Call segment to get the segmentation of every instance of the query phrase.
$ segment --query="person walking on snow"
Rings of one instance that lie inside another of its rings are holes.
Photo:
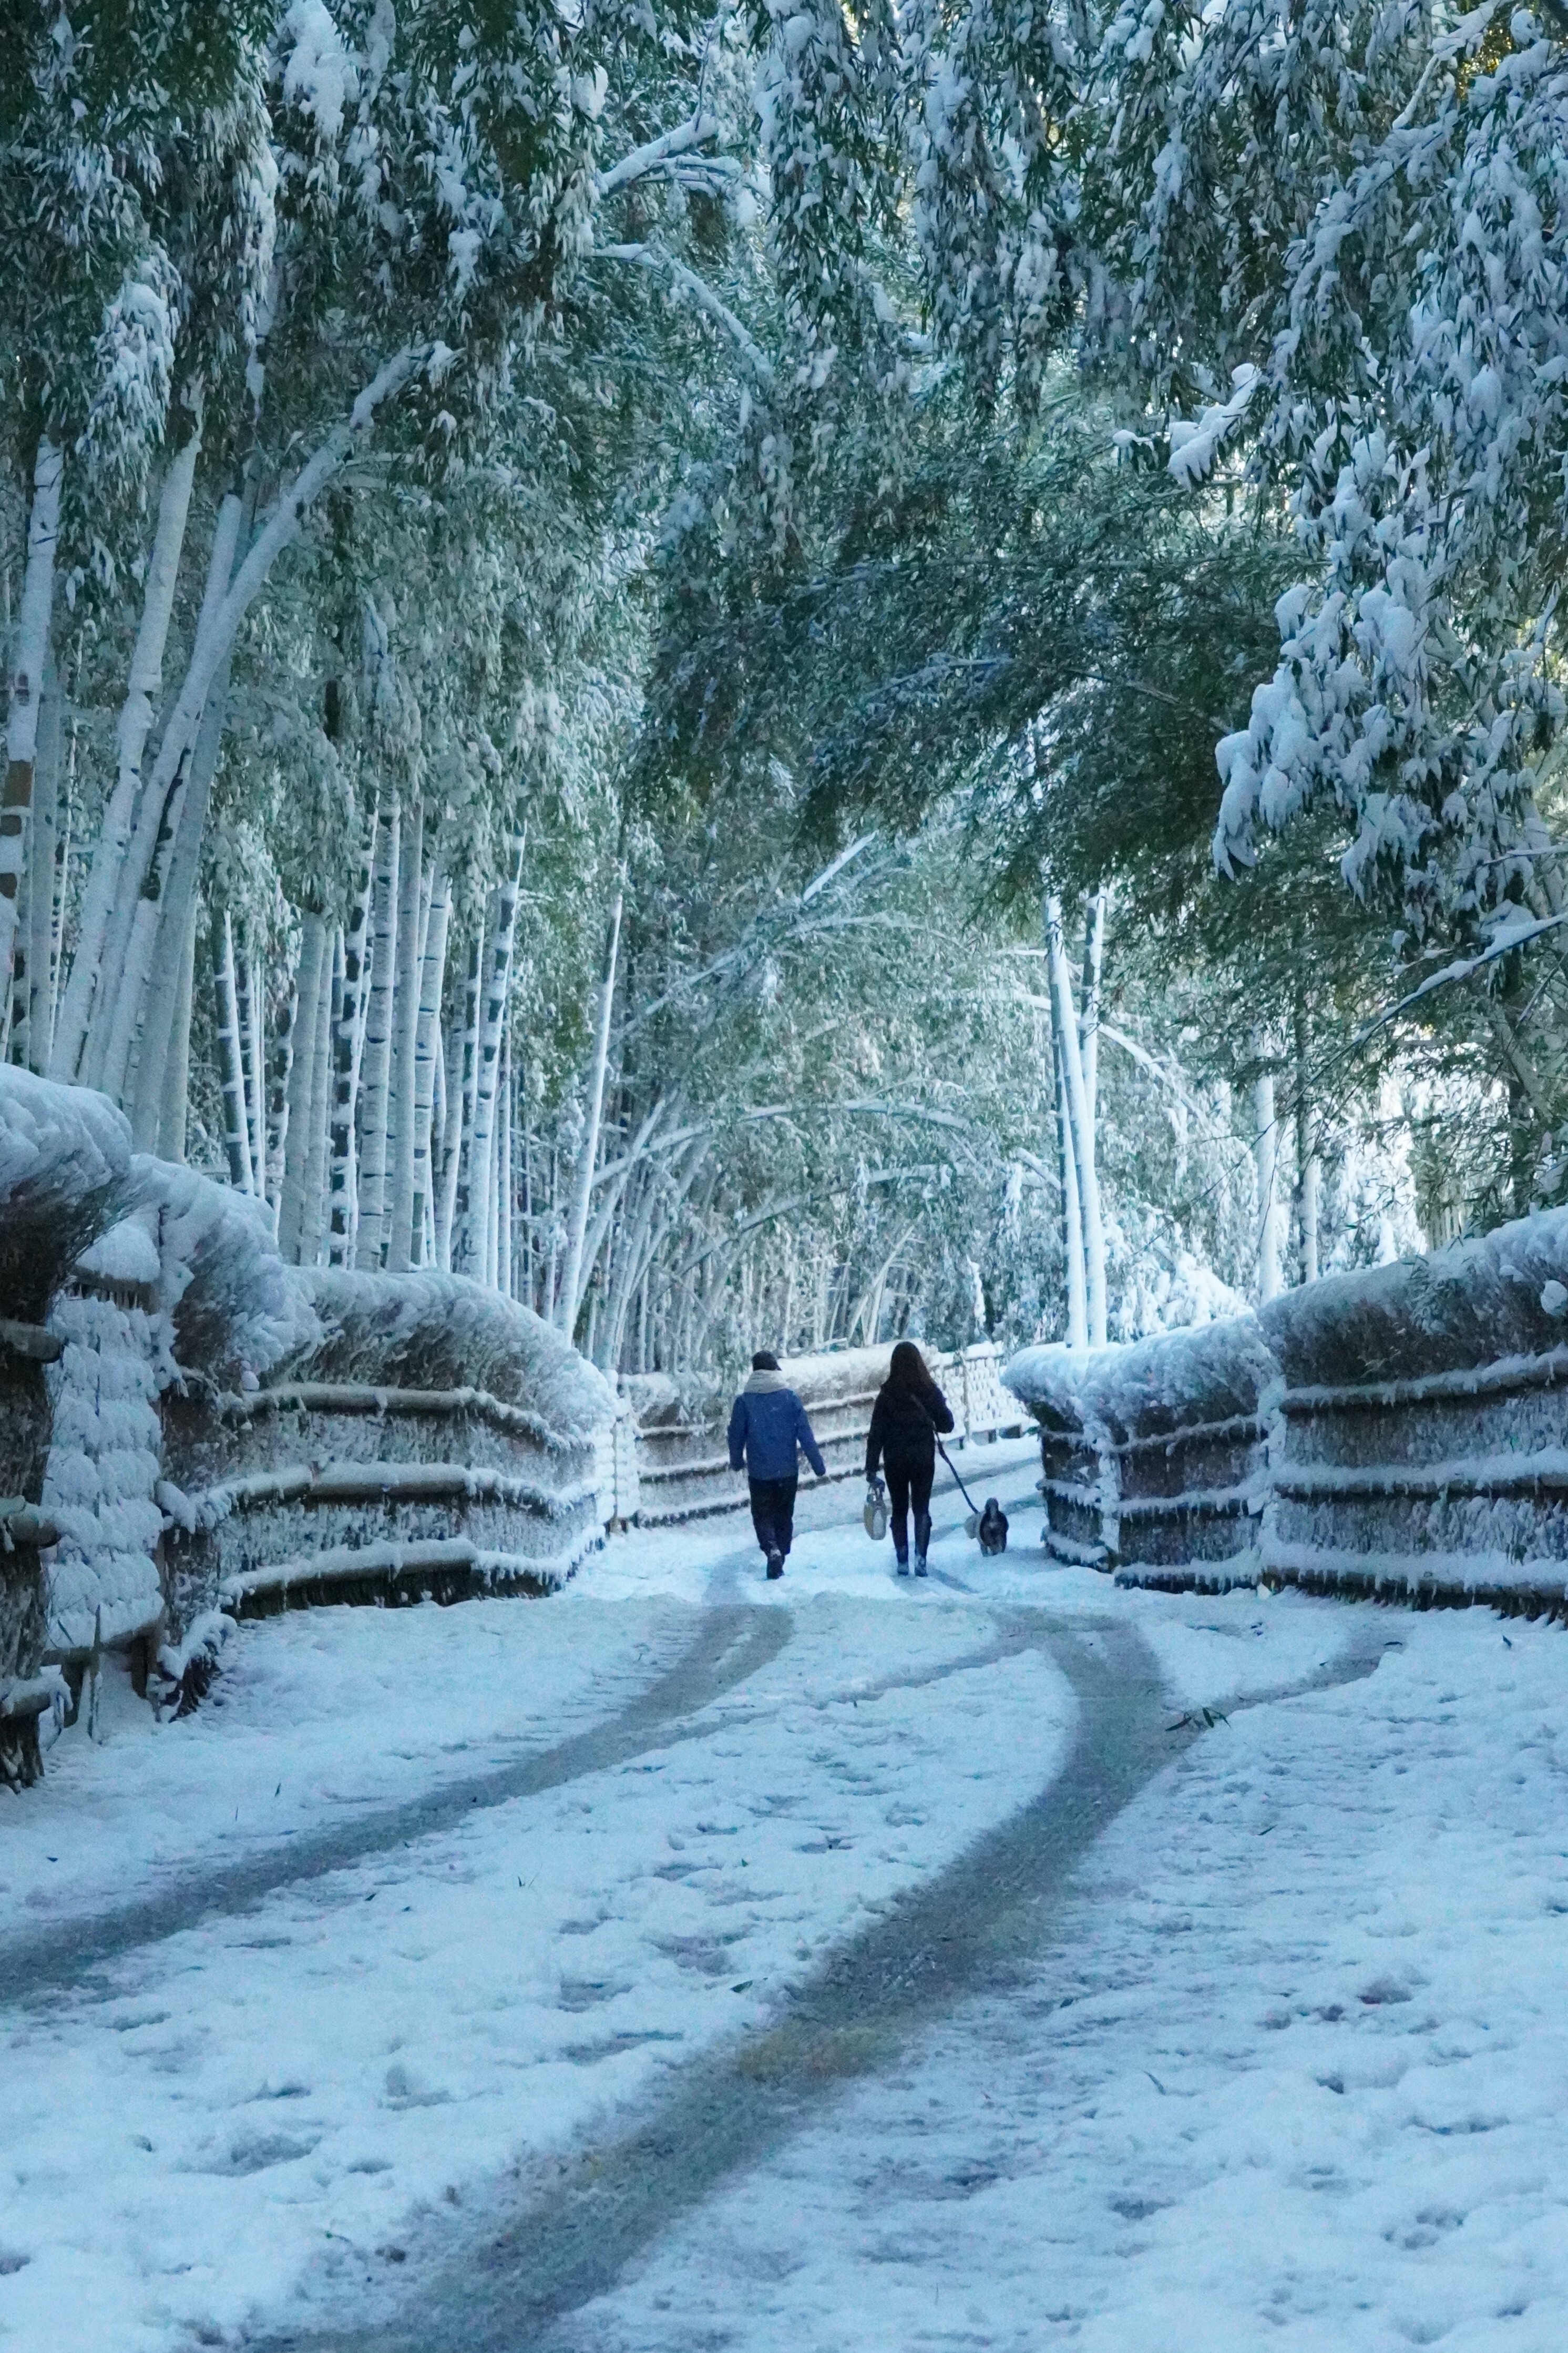
[[[729,1461],[731,1470],[747,1469],[752,1517],[758,1543],[765,1556],[768,1579],[781,1577],[793,1538],[793,1515],[798,1479],[798,1448],[818,1477],[826,1477],[826,1465],[800,1398],[784,1381],[776,1356],[763,1350],[753,1356],[751,1375],[734,1402],[728,1430]]]
[[[931,1527],[929,1506],[935,1469],[937,1436],[953,1430],[953,1416],[914,1342],[903,1339],[893,1349],[888,1377],[875,1401],[867,1444],[866,1474],[868,1485],[876,1485],[879,1465],[886,1466],[898,1575],[909,1574],[909,1510],[912,1501],[914,1515],[915,1575],[925,1577]]]

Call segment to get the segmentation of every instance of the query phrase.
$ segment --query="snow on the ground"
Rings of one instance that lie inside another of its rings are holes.
[[[1561,1798],[1568,1757],[1563,1633],[1475,1614],[1389,1618],[1400,1642],[1371,1680],[1232,1719],[1138,1799],[1099,1846],[1069,1936],[1020,2000],[975,2003],[936,2026],[891,2074],[840,2095],[815,2126],[681,2227],[632,2280],[582,2316],[583,2339],[610,2353],[661,2353],[717,2341],[739,2353],[903,2353],[908,2347],[1205,2353],[1364,2353],[1440,2343],[1452,2353],[1555,2353],[1568,2339],[1568,2017],[1562,2003],[1568,1884]]]
[[[1043,1645],[997,1659],[994,1613],[942,1587],[844,1590],[807,1558],[845,1540],[812,1538],[782,1587],[763,1588],[732,1519],[677,1538],[618,1543],[559,1600],[394,1611],[317,1611],[241,1630],[217,1705],[154,1731],[122,1694],[101,1749],[66,1735],[37,1804],[14,1803],[0,1831],[5,1940],[190,1873],[370,1804],[431,1786],[607,1716],[697,1635],[700,1602],[752,1591],[789,1614],[779,1653],[674,1740],[538,1797],[477,1810],[472,1820],[102,1966],[90,1989],[11,2011],[4,2022],[8,2126],[0,2192],[0,2333],[46,2333],[56,2347],[174,2348],[276,2310],[333,2246],[386,2262],[413,2208],[459,2200],[509,2164],[563,2146],[697,2050],[758,2020],[773,1989],[902,1886],[940,1867],[1050,1778],[1071,1726],[1066,1686]],[[705,1566],[694,1597],[674,1591],[697,1560]]]
[[[930,1581],[895,1580],[890,1548],[865,1538],[856,1482],[804,1488],[789,1574],[768,1587],[742,1515],[614,1541],[553,1600],[306,1612],[241,1629],[215,1695],[192,1720],[158,1728],[125,1690],[105,1712],[106,1745],[66,1734],[44,1786],[0,1814],[0,1956],[67,1922],[541,1749],[616,1715],[699,1639],[709,1606],[743,1600],[786,1639],[756,1672],[630,1757],[103,1965],[87,1988],[0,2013],[9,2125],[0,2164],[0,2338],[136,2353],[229,2342],[369,2274],[395,2283],[405,2249],[493,2202],[499,2179],[619,2126],[692,2055],[763,2021],[773,1995],[895,1893],[941,1867],[1047,1782],[1067,1748],[1072,1711],[1044,1625],[1123,1618],[1150,1641],[1178,1709],[1281,1685],[1340,1650],[1366,1616],[1298,1597],[1128,1595],[1043,1556],[1028,1442],[961,1453],[960,1469],[1014,1515],[1008,1555],[982,1562],[942,1473]],[[1050,2343],[1063,2332],[1127,2353],[1186,2336],[1205,2346],[1329,2342],[1323,2314],[1376,2284],[1387,2344],[1445,2300],[1387,2302],[1395,2281],[1436,2278],[1480,2211],[1475,2179],[1502,2152],[1485,2231],[1556,2278],[1542,2219],[1561,2166],[1562,2034],[1547,2017],[1563,1865],[1552,1829],[1562,1635],[1389,1614],[1385,1631],[1407,1643],[1373,1680],[1312,1701],[1233,1715],[1141,1799],[1100,1850],[1102,1897],[1073,1956],[1044,1967],[1037,2002],[939,2024],[894,2081],[858,2089],[755,2181],[739,2183],[602,2316],[637,2348],[686,2346],[720,2326],[754,2348]]]

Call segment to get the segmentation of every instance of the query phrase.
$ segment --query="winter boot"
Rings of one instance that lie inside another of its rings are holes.
[[[766,1575],[769,1581],[783,1577],[784,1573],[784,1557],[776,1549],[769,1549],[766,1557]]]
[[[910,1566],[907,1552],[900,1552],[896,1555],[896,1572],[898,1576],[902,1577],[908,1576],[910,1572]]]
[[[931,1521],[929,1514],[916,1514],[915,1530],[915,1553],[914,1572],[917,1577],[924,1577],[928,1575],[927,1557],[931,1532]]]

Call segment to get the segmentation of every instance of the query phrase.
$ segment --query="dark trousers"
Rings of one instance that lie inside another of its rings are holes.
[[[793,1534],[793,1515],[798,1480],[798,1474],[771,1481],[752,1479],[749,1481],[751,1507],[758,1544],[765,1554],[773,1550],[787,1556],[791,1547]]]
[[[891,1531],[898,1558],[907,1558],[909,1548],[908,1514],[911,1501],[915,1516],[916,1551],[923,1556],[929,1545],[931,1531],[929,1507],[934,1474],[934,1460],[921,1464],[896,1464],[890,1460],[884,1464],[890,1506]]]

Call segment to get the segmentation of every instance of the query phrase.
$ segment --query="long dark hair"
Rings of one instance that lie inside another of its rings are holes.
[[[907,1391],[921,1398],[935,1394],[936,1385],[917,1344],[905,1338],[897,1343],[893,1348],[887,1380],[888,1387]]]

